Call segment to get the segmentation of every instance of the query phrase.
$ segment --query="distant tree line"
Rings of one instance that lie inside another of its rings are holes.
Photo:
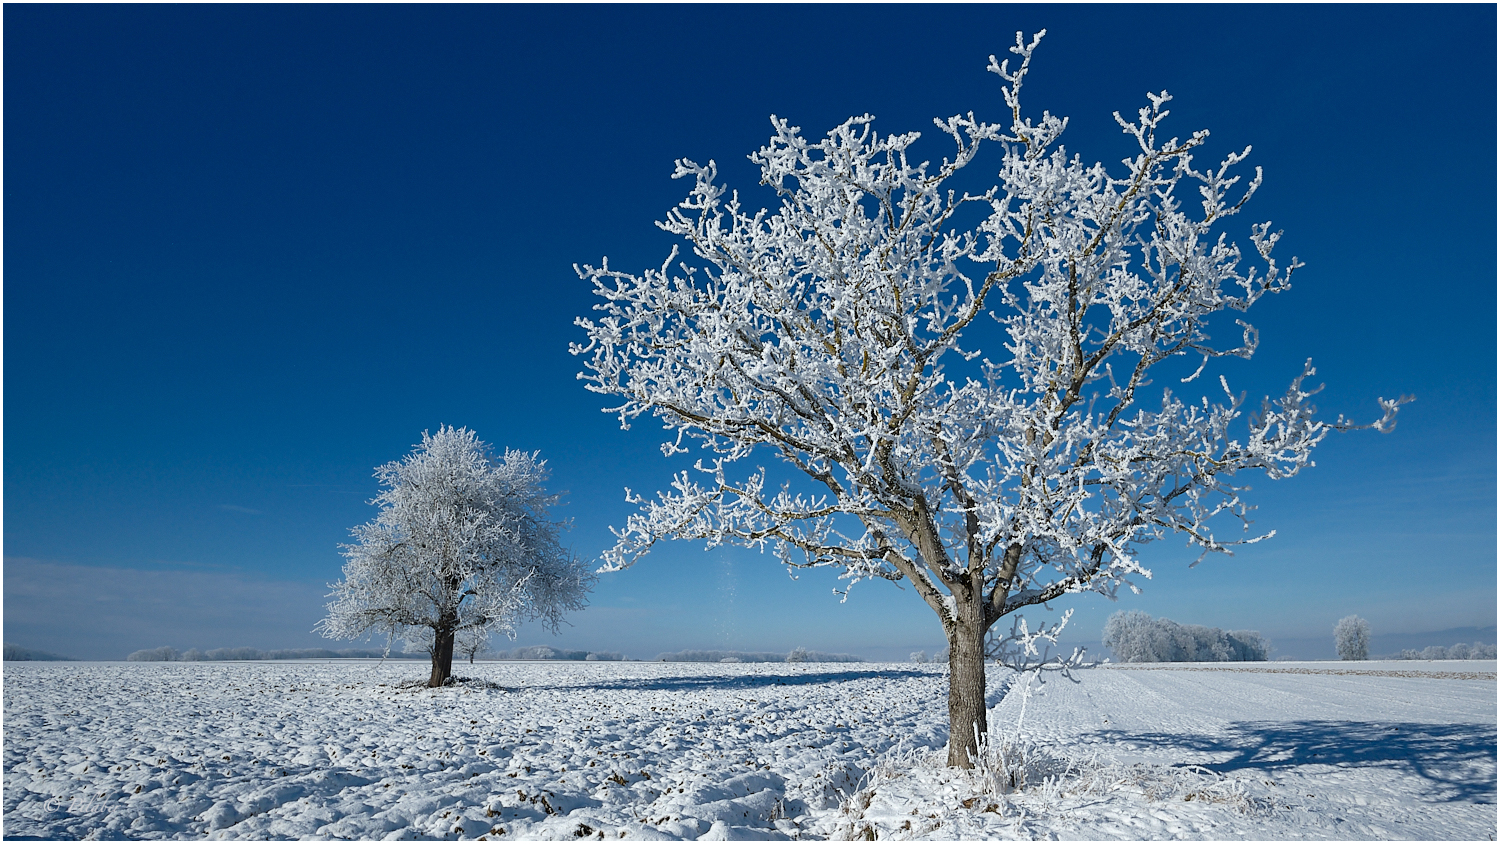
[[[1143,663],[1148,662],[1201,662],[1264,661],[1269,658],[1270,643],[1256,631],[1228,631],[1204,626],[1179,624],[1166,618],[1153,618],[1141,610],[1116,611],[1107,619],[1103,633],[1103,643],[1119,662]]]
[[[10,644],[3,644],[3,661],[74,661],[73,658],[44,651],[26,648]]]
[[[847,663],[864,662],[862,658],[854,655],[818,652],[799,647],[785,654],[777,652],[753,652],[710,650],[685,650],[673,653],[663,653],[658,655],[655,661],[664,662],[768,663]]]
[[[582,650],[566,650],[545,646],[531,646],[493,653],[489,656],[494,659],[513,660],[549,660],[572,661],[625,661],[627,657],[617,652],[597,652]]]
[[[126,659],[133,662],[169,662],[281,660],[312,659],[384,658],[387,654],[382,649],[344,649],[336,650],[317,648],[263,650],[249,647],[219,648],[202,651],[195,648],[179,653],[175,648],[164,646],[158,648],[138,650],[129,654]],[[426,658],[425,654],[408,654],[390,653],[390,658]]]
[[[1476,660],[1497,658],[1497,645],[1476,642],[1472,644],[1459,643],[1449,647],[1437,646],[1430,646],[1419,651],[1414,649],[1404,649],[1393,658],[1407,660]]]

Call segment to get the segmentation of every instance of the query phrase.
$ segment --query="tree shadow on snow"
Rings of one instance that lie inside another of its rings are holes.
[[[1483,724],[1436,724],[1404,722],[1303,721],[1283,722],[1245,722],[1230,726],[1226,733],[1212,736],[1165,733],[1131,733],[1108,730],[1101,735],[1106,739],[1200,752],[1220,758],[1227,754],[1225,761],[1192,763],[1213,771],[1261,770],[1272,771],[1310,764],[1387,768],[1422,778],[1434,799],[1447,802],[1496,803],[1497,732],[1495,726]]]

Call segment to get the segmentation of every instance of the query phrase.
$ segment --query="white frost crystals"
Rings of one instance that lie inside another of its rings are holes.
[[[499,461],[490,460],[488,445],[466,428],[441,427],[435,435],[424,432],[421,444],[406,458],[377,467],[376,476],[385,488],[372,502],[381,508],[376,520],[352,529],[355,542],[344,547],[344,580],[334,585],[328,616],[317,627],[328,638],[354,638],[374,631],[405,639],[409,649],[427,650],[433,657],[432,686],[448,680],[456,640],[461,652],[478,646],[494,631],[512,634],[517,620],[538,617],[555,629],[564,611],[581,608],[594,576],[559,543],[559,532],[567,525],[548,520],[547,511],[557,500],[543,489],[548,470],[536,455],[507,449]]]
[[[774,136],[751,158],[781,202],[775,210],[750,210],[716,181],[717,166],[680,160],[673,176],[692,180],[692,192],[659,226],[689,242],[698,267],[670,255],[660,268],[635,276],[603,265],[577,268],[600,298],[596,318],[576,321],[589,335],[571,351],[585,357],[587,389],[615,397],[622,425],[650,412],[675,434],[662,450],[677,454],[688,436],[714,454],[653,500],[629,496],[639,506],[604,557],[606,571],[626,568],[664,537],[772,548],[788,566],[835,566],[852,582],[871,577],[908,581],[945,624],[955,678],[979,670],[984,630],[1017,609],[1086,590],[1110,595],[1140,574],[1139,546],[1178,532],[1205,554],[1262,538],[1217,536],[1214,525],[1247,526],[1249,508],[1232,476],[1247,469],[1284,479],[1311,465],[1310,452],[1331,430],[1391,429],[1401,399],[1379,401],[1384,415],[1370,426],[1314,419],[1310,362],[1283,395],[1249,414],[1221,375],[1215,394],[1192,400],[1163,389],[1156,407],[1144,404],[1152,370],[1178,357],[1203,359],[1176,372],[1192,383],[1212,357],[1253,355],[1256,330],[1238,319],[1229,348],[1210,343],[1209,318],[1219,311],[1245,311],[1267,293],[1286,290],[1296,259],[1283,267],[1271,254],[1280,236],[1267,222],[1249,226],[1250,263],[1218,225],[1237,214],[1260,184],[1260,171],[1232,198],[1241,177],[1229,174],[1250,149],[1198,170],[1193,155],[1209,134],[1162,138],[1168,95],[1153,94],[1134,122],[1115,116],[1138,148],[1118,176],[1057,144],[1067,122],[1049,113],[1023,118],[1020,95],[1036,44],[1017,37],[1018,68],[990,59],[1010,113],[1008,126],[985,123],[968,114],[934,121],[955,147],[937,166],[911,158],[918,133],[879,136],[869,115],[852,118],[815,143],[784,119],[772,118]],[[776,485],[762,467],[734,476],[731,464],[766,446],[813,482],[815,494]],[[999,183],[980,193],[960,192],[947,183],[991,143],[1000,146]],[[983,715],[972,701],[953,711]]]

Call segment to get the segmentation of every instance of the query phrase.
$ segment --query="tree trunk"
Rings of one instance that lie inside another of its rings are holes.
[[[441,687],[452,674],[452,664],[455,640],[455,632],[452,627],[434,629],[434,644],[432,652],[432,667],[428,687]]]
[[[984,634],[982,590],[959,587],[953,591],[957,612],[955,622],[947,632],[949,645],[949,716],[950,734],[947,766],[970,768],[974,757],[979,755],[977,739],[987,734],[986,684],[983,645]]]

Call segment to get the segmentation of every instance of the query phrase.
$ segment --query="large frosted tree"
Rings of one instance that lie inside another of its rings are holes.
[[[1370,634],[1370,627],[1367,621],[1356,615],[1352,615],[1340,619],[1334,627],[1335,650],[1341,660],[1366,660],[1368,656],[1368,649]]]
[[[351,531],[355,541],[344,547],[344,579],[336,584],[319,630],[329,638],[354,638],[374,631],[402,639],[431,654],[430,686],[441,686],[451,674],[456,640],[472,646],[495,632],[512,633],[518,620],[538,617],[555,630],[565,611],[581,608],[595,576],[559,542],[564,523],[548,519],[548,510],[557,499],[544,489],[549,472],[536,455],[508,449],[498,461],[491,458],[489,446],[466,428],[441,427],[436,434],[423,433],[422,441],[408,457],[377,467],[375,474],[385,489],[371,502],[381,508],[376,519]]]
[[[773,115],[773,138],[751,158],[781,202],[775,210],[753,210],[716,181],[716,165],[680,160],[674,175],[694,184],[688,197],[659,226],[686,241],[697,261],[689,264],[675,249],[661,267],[638,275],[590,265],[578,268],[601,300],[573,352],[586,357],[586,387],[614,398],[622,426],[649,412],[673,432],[663,451],[680,454],[693,438],[710,453],[653,500],[627,492],[636,505],[602,570],[626,569],[662,538],[695,539],[773,549],[789,567],[833,566],[848,580],[907,581],[940,619],[949,644],[949,764],[966,766],[986,725],[984,645],[987,630],[1015,611],[1081,592],[1113,593],[1141,574],[1140,546],[1176,533],[1208,554],[1265,537],[1224,538],[1222,528],[1249,524],[1239,472],[1286,478],[1311,465],[1310,452],[1329,432],[1356,427],[1344,419],[1315,420],[1307,365],[1284,394],[1250,413],[1222,377],[1201,399],[1150,386],[1154,372],[1191,386],[1214,357],[1251,357],[1257,334],[1240,319],[1229,323],[1236,340],[1227,346],[1210,342],[1210,316],[1246,310],[1266,294],[1286,290],[1296,261],[1281,265],[1271,254],[1280,235],[1268,223],[1249,226],[1250,262],[1221,228],[1260,186],[1260,171],[1244,186],[1232,171],[1250,149],[1201,170],[1193,161],[1208,132],[1169,138],[1161,131],[1169,96],[1152,94],[1134,121],[1115,117],[1136,148],[1119,173],[1069,154],[1059,143],[1066,120],[1022,113],[1021,92],[1039,36],[1028,43],[1017,34],[1018,67],[990,59],[1010,115],[1003,127],[965,115],[934,121],[953,148],[937,165],[913,157],[918,133],[878,135],[869,115],[850,119],[815,142]],[[999,147],[999,184],[974,194],[953,186],[982,149]],[[735,469],[739,460],[774,452],[803,481],[778,485],[763,468]],[[1384,415],[1370,427],[1389,431],[1401,400],[1380,400]]]

